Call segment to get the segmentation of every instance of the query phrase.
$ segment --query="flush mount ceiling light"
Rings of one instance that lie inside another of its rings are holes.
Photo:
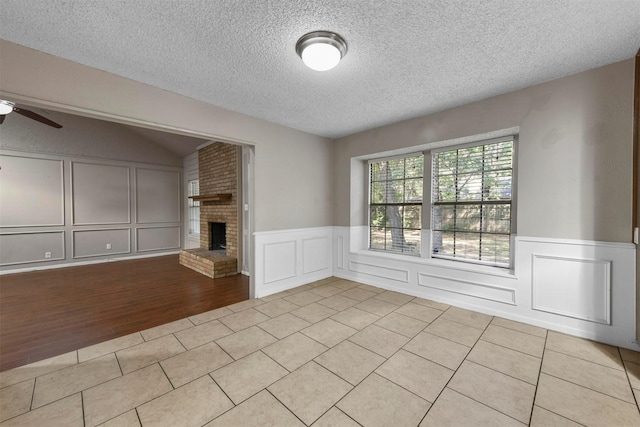
[[[326,31],[315,31],[304,35],[296,42],[296,51],[306,65],[310,68],[317,71],[325,71],[334,68],[345,55],[347,51],[347,45],[344,39],[339,35],[335,33]]]

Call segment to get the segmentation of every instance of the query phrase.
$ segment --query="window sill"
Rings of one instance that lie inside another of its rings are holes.
[[[445,269],[476,273],[510,279],[517,279],[514,268],[510,269],[463,262],[427,257],[421,257],[413,255],[404,255],[400,254],[383,252],[374,250],[364,249],[349,252],[352,255],[359,255],[420,265]]]

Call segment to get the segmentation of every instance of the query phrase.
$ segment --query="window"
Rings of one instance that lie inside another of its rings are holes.
[[[370,202],[369,206],[370,222],[370,249],[388,251],[416,255],[420,255],[421,249],[421,235],[424,158],[423,154],[416,154],[405,157],[370,162]]]
[[[200,235],[200,202],[189,198],[188,201],[189,232],[190,235]],[[189,180],[188,183],[188,196],[195,196],[199,195],[199,180]]]
[[[440,151],[432,153],[432,193],[431,197],[432,225],[432,257],[454,258],[498,266],[510,267],[510,243],[512,208],[513,153],[514,147],[513,137],[510,139],[478,145]]]

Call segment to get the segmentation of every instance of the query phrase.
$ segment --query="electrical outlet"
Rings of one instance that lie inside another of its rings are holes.
[[[52,254],[51,252],[45,252],[45,259],[47,259],[51,258]]]
[[[107,243],[106,245],[106,249],[109,250],[113,249],[112,248],[112,247],[111,243]]]

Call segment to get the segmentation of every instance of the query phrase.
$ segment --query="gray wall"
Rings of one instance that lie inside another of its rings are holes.
[[[453,109],[375,129],[336,140],[334,149],[335,177],[334,193],[335,207],[334,225],[342,226],[366,225],[366,215],[352,213],[357,206],[350,208],[350,191],[363,191],[350,188],[351,175],[362,175],[361,171],[350,168],[353,157],[426,144],[516,127],[520,128],[517,169],[518,225],[517,234],[522,236],[578,239],[611,242],[629,242],[631,226],[632,164],[632,120],[633,60],[628,60]],[[366,193],[359,198],[364,203]]]
[[[331,140],[260,120],[159,89],[1,40],[2,60],[0,64],[0,93],[9,99],[66,112],[75,111],[88,117],[104,117],[127,124],[138,124],[172,130],[187,135],[196,135],[207,139],[255,145],[255,170],[254,231],[260,231],[332,225],[333,211]],[[168,104],[172,108],[161,108]]]
[[[52,118],[65,126],[58,130],[18,116],[14,113],[6,119],[0,130],[0,261],[1,270],[31,268],[178,250],[181,246],[182,214],[181,168],[164,164],[182,164],[180,158],[116,124],[58,113],[52,114]],[[162,164],[126,161],[128,156],[133,160],[154,160]]]
[[[158,145],[123,126],[106,121],[77,116],[48,110],[44,112],[38,109],[32,110],[62,125],[62,129],[55,129],[14,113],[7,116],[4,123],[0,127],[0,149],[61,155],[68,155],[95,158],[177,166],[182,166],[182,160],[180,156]]]

